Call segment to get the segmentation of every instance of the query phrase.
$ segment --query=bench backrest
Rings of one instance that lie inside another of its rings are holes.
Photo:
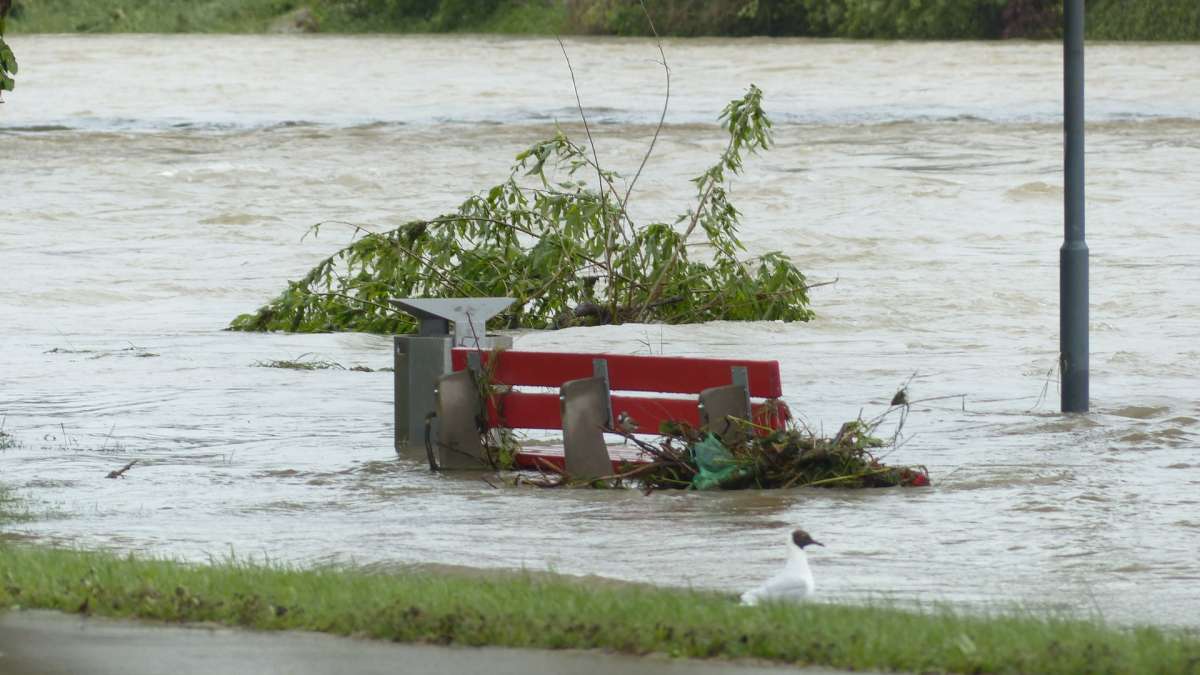
[[[673,421],[699,425],[700,417],[696,399],[620,394],[615,392],[648,392],[695,395],[706,389],[734,383],[734,368],[743,368],[750,397],[774,400],[783,394],[778,361],[769,361],[605,354],[514,351],[489,352],[460,348],[452,351],[452,368],[456,371],[468,368],[469,354],[476,354],[482,367],[492,372],[492,383],[518,387],[559,387],[566,381],[593,377],[596,361],[601,360],[606,364],[614,419],[620,419],[623,414],[635,420],[639,433],[657,433],[663,422]],[[488,416],[490,425],[524,429],[558,429],[562,427],[559,395],[555,393],[531,392],[514,390],[488,401]],[[770,401],[751,406],[755,422],[774,428],[780,427],[787,417],[786,406]]]

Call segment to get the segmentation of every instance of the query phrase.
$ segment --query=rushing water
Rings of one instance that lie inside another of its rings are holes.
[[[1200,311],[1200,46],[1101,45],[1089,47],[1088,224],[1092,258],[1092,414],[1077,418],[1056,414],[1057,264],[1061,235],[1061,54],[1054,43],[906,44],[779,40],[683,40],[665,45],[673,76],[669,122],[634,200],[638,216],[668,218],[687,207],[690,184],[723,145],[714,114],[753,81],[765,90],[779,143],[734,182],[751,252],[781,248],[817,281],[839,280],[814,292],[815,322],[610,327],[518,335],[518,348],[778,358],[788,403],[816,427],[880,412],[909,376],[914,407],[890,461],[928,465],[934,488],[859,492],[815,490],[713,494],[494,489],[479,481],[431,476],[418,459],[396,459],[391,447],[391,374],[267,369],[254,363],[309,354],[349,365],[389,366],[389,340],[375,335],[241,335],[221,330],[234,315],[257,307],[349,237],[335,226],[302,240],[308,226],[326,218],[390,225],[447,211],[471,192],[503,179],[512,155],[562,124],[579,134],[571,84],[557,43],[546,39],[321,37],[13,37],[23,67],[18,88],[0,108],[0,414],[17,447],[0,451],[0,480],[46,512],[45,519],[6,528],[49,541],[200,559],[233,553],[302,563],[349,562],[384,566],[425,563],[542,569],[731,590],[747,587],[780,564],[784,531],[803,525],[829,546],[813,555],[818,582],[830,597],[943,600],[975,607],[1013,602],[1091,612],[1122,621],[1200,625],[1200,396],[1197,392]],[[663,81],[653,43],[633,40],[567,41],[603,163],[632,174],[659,115]],[[139,462],[122,481],[104,475],[134,458]]]

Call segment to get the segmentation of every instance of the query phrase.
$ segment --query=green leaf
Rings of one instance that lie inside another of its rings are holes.
[[[10,47],[0,39],[0,69],[5,70],[15,76],[18,72],[18,65],[14,55]]]

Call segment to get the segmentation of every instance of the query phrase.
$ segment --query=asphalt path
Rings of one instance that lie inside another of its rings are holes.
[[[180,625],[105,619],[38,610],[0,612],[0,675],[269,675],[386,674],[575,675],[715,675],[831,674],[843,671],[760,666],[754,664],[617,655],[594,651],[453,647],[391,643],[301,632],[257,632],[205,625]]]

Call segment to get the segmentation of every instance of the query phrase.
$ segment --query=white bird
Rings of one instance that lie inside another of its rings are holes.
[[[814,593],[815,585],[813,576],[809,567],[804,547],[813,544],[825,547],[822,543],[815,541],[805,530],[795,529],[788,544],[789,556],[785,568],[760,586],[741,595],[741,603],[750,607],[765,601],[799,601]]]

